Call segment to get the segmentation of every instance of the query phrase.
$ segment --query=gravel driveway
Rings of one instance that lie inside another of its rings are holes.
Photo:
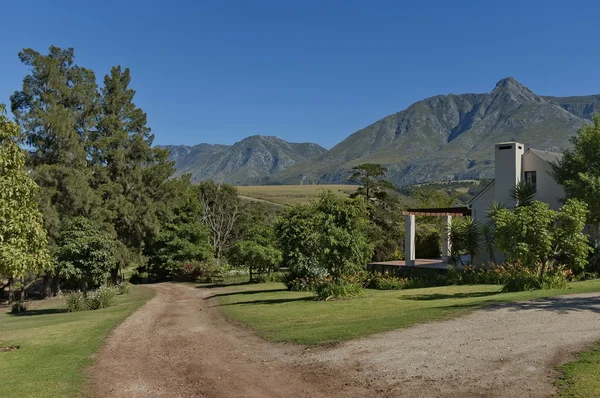
[[[270,344],[259,338],[250,330],[224,319],[215,298],[210,298],[218,289],[208,289],[179,284],[159,284],[150,286],[157,291],[156,297],[112,331],[89,371],[91,379],[90,395],[101,397],[381,397],[548,397],[554,394],[553,382],[557,376],[554,366],[572,359],[574,353],[581,351],[600,339],[600,294],[577,295],[490,307],[456,319],[419,325],[323,348],[309,349],[290,344]]]

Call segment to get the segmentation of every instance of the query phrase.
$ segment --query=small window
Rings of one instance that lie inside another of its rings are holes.
[[[525,178],[524,178],[526,183],[533,186],[537,192],[537,176],[536,171],[527,171],[523,173]]]
[[[505,150],[512,149],[512,145],[505,145],[503,146],[499,146],[498,149],[501,150]]]

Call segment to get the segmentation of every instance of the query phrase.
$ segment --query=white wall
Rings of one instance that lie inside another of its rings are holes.
[[[548,162],[542,159],[533,152],[529,151],[523,156],[522,175],[524,179],[524,173],[528,171],[536,171],[537,185],[537,192],[534,199],[548,203],[553,210],[559,209],[563,204],[558,200],[566,196],[562,186],[556,183],[551,174],[552,168]]]
[[[481,225],[482,225],[488,222],[487,211],[491,208],[496,196],[495,189],[496,182],[492,182],[488,189],[484,192],[473,202],[471,204],[472,217]],[[476,265],[488,264],[489,260],[489,255],[482,249],[480,249],[480,253],[475,256],[472,263]],[[496,254],[497,262],[499,253]]]

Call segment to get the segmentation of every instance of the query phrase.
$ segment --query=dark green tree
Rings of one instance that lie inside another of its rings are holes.
[[[118,271],[134,258],[141,262],[141,254],[146,236],[152,233],[158,226],[156,202],[162,200],[160,187],[173,173],[172,163],[167,161],[168,153],[163,149],[152,147],[153,137],[147,124],[147,115],[133,103],[135,91],[129,87],[131,79],[130,71],[117,66],[111,69],[111,73],[104,78],[104,84],[101,89],[100,106],[96,129],[91,132],[89,152],[94,174],[92,185],[102,196],[104,222],[112,226],[119,241],[119,261],[111,272],[113,280],[117,282]]]
[[[282,261],[282,254],[279,248],[276,247],[276,242],[273,225],[265,223],[254,225],[248,229],[242,238],[234,243],[228,253],[227,257],[230,264],[236,267],[249,269],[250,281],[254,281],[256,275],[269,275],[279,267]]]
[[[149,277],[153,280],[173,280],[180,276],[185,264],[204,261],[212,258],[212,249],[209,244],[210,232],[206,226],[201,223],[202,206],[199,200],[198,187],[192,186],[188,175],[177,179],[170,180],[165,184],[165,188],[170,194],[165,202],[168,207],[165,213],[160,215],[160,226],[158,232],[153,235],[144,249],[144,253],[148,258]]]
[[[593,119],[593,123],[582,127],[577,134],[570,139],[574,149],[565,151],[562,158],[553,167],[553,178],[564,187],[567,197],[581,200],[588,205],[588,222],[595,227],[595,239],[600,238],[600,115],[595,115]]]
[[[116,261],[116,243],[112,237],[105,232],[99,230],[93,222],[83,217],[77,217],[70,222],[61,233],[58,248],[56,252],[56,257],[58,265],[58,273],[62,279],[77,284],[83,292],[100,285],[107,281],[109,275],[109,271],[113,268]]]

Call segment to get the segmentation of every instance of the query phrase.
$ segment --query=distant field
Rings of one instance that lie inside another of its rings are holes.
[[[261,186],[237,186],[240,195],[283,205],[289,205],[308,202],[324,190],[330,190],[341,195],[349,195],[357,190],[358,185],[342,185],[333,184],[329,185],[283,185]]]

